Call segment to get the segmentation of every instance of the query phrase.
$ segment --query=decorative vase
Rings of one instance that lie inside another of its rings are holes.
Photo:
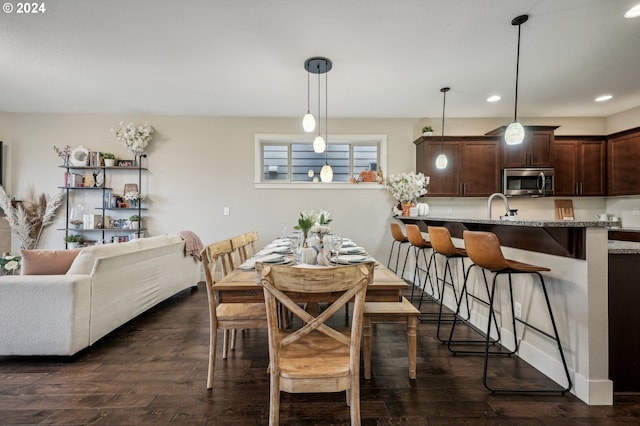
[[[140,221],[130,221],[130,229],[139,229],[140,225]]]
[[[107,167],[111,167],[115,166],[115,159],[104,159],[105,166]]]
[[[408,217],[411,216],[410,208],[414,206],[413,205],[412,203],[405,203],[403,204],[402,205],[402,216]]]

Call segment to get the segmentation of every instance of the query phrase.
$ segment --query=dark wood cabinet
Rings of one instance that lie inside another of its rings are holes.
[[[621,195],[636,195],[640,194],[640,129],[637,128],[630,131],[618,133],[610,136],[607,143],[607,194],[612,196]]]
[[[602,196],[606,194],[605,178],[606,174],[606,145],[603,137],[588,138],[578,137],[556,137],[552,149],[553,166],[555,170],[555,196]]]
[[[487,135],[497,136],[502,146],[502,168],[532,167],[550,167],[552,164],[552,147],[554,139],[554,133],[558,126],[524,126],[525,130],[525,137],[522,143],[517,145],[507,145],[504,141],[504,132],[507,126],[504,126],[487,133]]]
[[[417,171],[421,172],[430,177],[428,196],[487,196],[500,190],[500,145],[495,137],[477,136],[479,137],[445,137],[443,142],[442,137],[423,137],[415,141],[417,152]],[[436,169],[435,164],[435,158],[442,152],[447,156],[448,164],[445,169]]]

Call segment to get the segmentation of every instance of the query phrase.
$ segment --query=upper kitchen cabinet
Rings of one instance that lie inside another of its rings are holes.
[[[552,164],[552,147],[554,139],[554,131],[560,126],[524,126],[525,130],[525,137],[522,143],[517,145],[505,145],[503,136],[507,126],[504,126],[487,133],[486,135],[499,136],[502,146],[502,168],[530,167],[550,167]]]
[[[605,180],[606,176],[606,146],[604,137],[582,137],[556,136],[552,151],[553,165],[555,171],[555,196],[602,196],[606,194]]]
[[[610,135],[607,142],[607,175],[608,189],[607,194],[612,196],[621,195],[636,195],[640,194],[640,128],[636,128],[631,130]]]
[[[417,172],[421,172],[430,177],[430,182],[427,196],[453,196],[458,197],[487,196],[500,190],[500,147],[495,137],[478,136],[472,137],[464,137],[446,136],[443,143],[441,137],[422,137],[415,141],[417,156]],[[448,162],[446,169],[436,169],[435,164],[435,159],[442,152],[447,156]]]

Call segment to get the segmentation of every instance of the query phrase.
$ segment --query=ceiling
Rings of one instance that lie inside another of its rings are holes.
[[[605,117],[640,105],[640,18],[624,19],[623,13],[640,0],[325,0],[319,1],[297,0],[59,0],[45,2],[46,12],[37,14],[0,13],[0,112],[153,114],[278,117],[303,116],[307,106],[307,74],[302,64],[311,56],[325,56],[333,60],[333,69],[327,74],[330,117],[379,117],[400,118],[439,117],[442,113],[442,86],[452,87],[447,96],[447,117],[512,117],[514,108],[517,29],[510,21],[519,14],[530,14],[529,21],[522,26],[518,117],[579,116]],[[312,113],[317,109],[317,78],[312,73]],[[502,94],[501,102],[487,104],[486,99],[491,94]],[[594,97],[609,93],[614,99],[596,104]]]

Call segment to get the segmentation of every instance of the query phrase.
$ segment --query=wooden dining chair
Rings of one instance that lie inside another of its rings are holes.
[[[259,240],[259,236],[257,231],[251,231],[244,234],[245,236],[245,244],[247,256],[253,256],[257,252],[256,245],[255,243]]]
[[[350,407],[351,425],[360,425],[360,390],[359,386],[360,350],[364,304],[367,287],[373,280],[374,262],[339,267],[317,268],[303,268],[256,263],[257,276],[264,290],[269,334],[270,380],[270,401],[269,426],[279,425],[280,392],[298,393],[335,392],[346,391],[347,403]],[[303,295],[308,298],[313,293],[330,294],[332,303],[316,316],[299,306],[293,295]],[[326,321],[353,298],[354,306],[349,329],[338,330],[327,325]],[[277,303],[282,304],[301,320],[302,324],[299,328],[283,329],[278,328]]]
[[[247,241],[246,234],[241,234],[231,238],[230,241],[232,248],[234,260],[239,265],[245,262],[249,257],[247,250]]]
[[[211,389],[213,384],[216,353],[217,329],[223,330],[223,339],[222,358],[226,360],[229,347],[234,348],[235,336],[235,329],[267,328],[266,312],[264,303],[219,303],[213,287],[216,281],[216,270],[220,264],[222,276],[225,276],[235,268],[232,245],[229,239],[206,246],[201,253],[201,257],[205,272],[210,320],[210,346],[207,385],[207,389]],[[230,339],[228,333],[232,331]]]

